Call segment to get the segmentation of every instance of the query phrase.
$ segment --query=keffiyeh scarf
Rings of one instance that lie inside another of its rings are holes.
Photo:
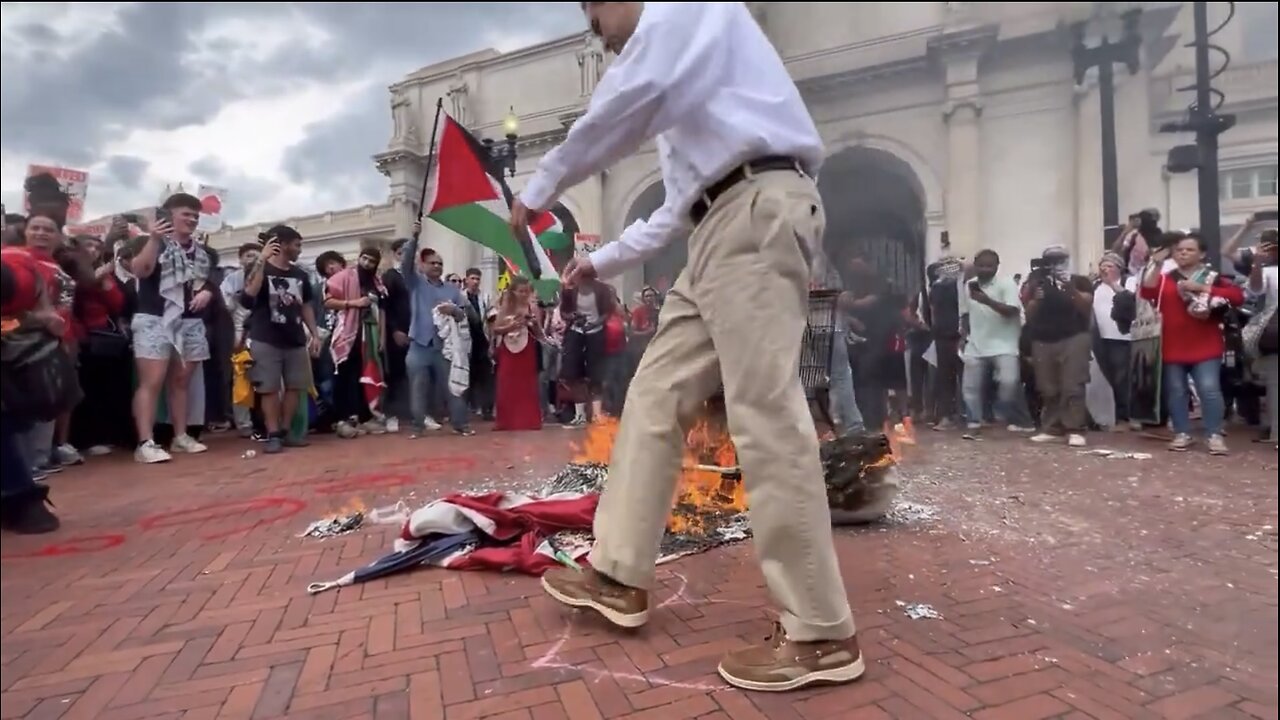
[[[173,239],[167,239],[157,262],[160,275],[159,282],[159,293],[164,302],[162,318],[162,327],[175,348],[185,355],[184,340],[180,325],[187,307],[186,287],[190,286],[193,292],[199,292],[208,281],[211,270],[210,256],[204,249],[193,242],[188,251]]]

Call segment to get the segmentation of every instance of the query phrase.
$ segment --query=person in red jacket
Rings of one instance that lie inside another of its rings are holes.
[[[49,533],[59,528],[59,520],[46,506],[49,490],[47,486],[34,482],[30,466],[22,448],[22,436],[31,425],[26,418],[13,416],[8,411],[0,411],[0,528],[22,534]],[[0,256],[0,313],[3,317],[2,328],[5,335],[24,326],[42,325],[46,331],[61,333],[65,325],[60,316],[41,307],[43,299],[40,289],[44,281],[37,261],[21,247],[5,247]]]
[[[1241,305],[1244,301],[1243,290],[1204,266],[1206,246],[1202,238],[1192,233],[1166,233],[1161,249],[1153,253],[1144,275],[1140,296],[1156,305],[1162,317],[1162,356],[1164,365],[1163,382],[1165,398],[1175,435],[1169,449],[1184,452],[1193,445],[1190,429],[1190,402],[1188,380],[1193,381],[1200,400],[1209,453],[1224,456],[1228,451],[1223,434],[1225,408],[1220,379],[1222,359],[1225,348],[1220,310],[1210,308]],[[1171,256],[1174,266],[1165,273],[1164,265]]]

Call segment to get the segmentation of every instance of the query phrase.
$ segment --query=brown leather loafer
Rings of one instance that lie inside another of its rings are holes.
[[[567,568],[555,568],[546,572],[541,579],[544,590],[554,599],[567,606],[594,610],[614,625],[625,628],[638,628],[648,621],[648,592],[623,585],[588,567],[580,571]]]

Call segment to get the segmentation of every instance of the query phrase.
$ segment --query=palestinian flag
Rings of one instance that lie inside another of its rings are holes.
[[[530,232],[539,242],[519,241],[513,237],[509,226],[510,208],[515,198],[502,176],[501,170],[490,167],[487,147],[443,112],[431,184],[435,192],[427,205],[426,216],[463,237],[491,249],[508,261],[521,274],[534,280],[540,295],[559,286],[557,273],[541,243],[545,241],[559,243],[565,234],[560,222],[551,212],[539,213],[530,218]]]

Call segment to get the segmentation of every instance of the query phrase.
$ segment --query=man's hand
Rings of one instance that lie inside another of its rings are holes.
[[[415,220],[411,226],[411,233],[414,239],[419,239],[422,229],[422,225],[420,221]]]
[[[573,288],[584,282],[595,279],[598,275],[589,257],[582,257],[570,260],[563,270],[562,277],[562,282],[566,287]]]
[[[461,308],[448,301],[443,301],[436,306],[435,309],[446,315],[457,319],[463,314]]]
[[[991,301],[990,297],[976,284],[971,284],[969,287],[971,300],[980,304],[986,305],[990,305]]]
[[[322,345],[321,341],[318,335],[313,333],[309,337],[307,346],[309,354],[314,358],[319,356],[321,351]]]
[[[264,261],[272,259],[278,256],[281,251],[281,245],[277,240],[272,240],[266,243],[260,256],[260,260]]]
[[[172,223],[166,220],[162,219],[152,224],[149,234],[153,239],[163,239],[171,235],[174,230]]]
[[[406,333],[399,331],[393,331],[392,336],[396,345],[400,347],[407,347],[409,344],[409,338]]]
[[[190,312],[199,312],[207,307],[212,298],[212,293],[207,289],[202,289],[193,296],[189,306]]]

